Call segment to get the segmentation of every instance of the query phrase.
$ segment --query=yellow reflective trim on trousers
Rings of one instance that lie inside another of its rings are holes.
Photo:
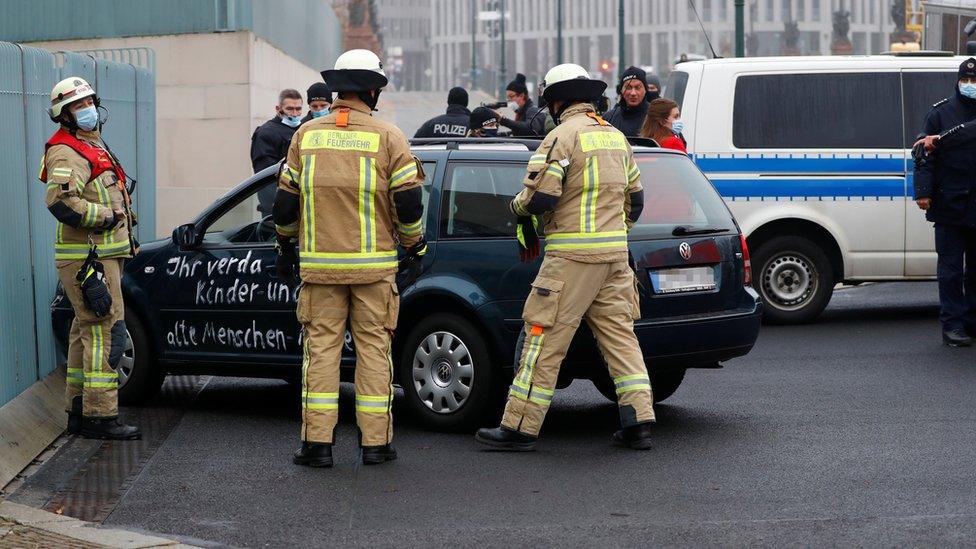
[[[100,372],[101,370],[103,357],[102,350],[102,329],[101,325],[91,325],[92,338],[91,361],[91,370],[94,372]],[[90,374],[86,371],[86,377]]]
[[[637,374],[621,376],[613,378],[617,395],[630,392],[646,390],[651,390],[649,376],[646,374]]]
[[[535,403],[544,406],[549,406],[554,395],[553,390],[537,386],[530,386],[522,383],[518,380],[514,380],[509,392],[510,396]]]
[[[416,162],[411,162],[410,164],[402,167],[394,171],[391,175],[389,183],[389,188],[392,189],[405,183],[411,179],[417,172]]]
[[[98,372],[96,373],[85,373],[83,387],[88,388],[113,388],[118,386],[118,376],[117,372],[106,373],[102,372]]]
[[[584,233],[591,233],[596,231],[597,205],[599,190],[599,166],[598,159],[596,156],[587,158],[583,172],[583,191],[581,199],[580,212],[580,231]]]
[[[530,336],[528,343],[528,348],[525,354],[525,358],[521,369],[521,373],[518,379],[522,384],[526,385],[530,384],[534,373],[534,366],[541,352],[542,346],[545,337],[544,333],[537,336]]]
[[[358,209],[360,224],[360,248],[362,252],[376,252],[376,246],[375,189],[376,185],[376,173],[375,160],[371,157],[360,157],[359,182],[359,205]]]
[[[303,134],[301,144],[301,149],[324,149],[369,152],[375,153],[379,151],[380,135],[372,132],[356,131],[333,129],[325,129],[323,130],[310,130]]]
[[[339,392],[327,393],[303,392],[302,404],[305,409],[316,410],[334,410],[338,409]]]
[[[67,368],[66,381],[70,385],[82,385],[84,381],[84,368],[71,368]]]
[[[301,190],[301,198],[303,206],[303,213],[301,221],[304,227],[304,236],[302,249],[306,251],[315,251],[315,216],[314,193],[314,183],[315,155],[305,155],[302,157]]]
[[[356,395],[356,410],[366,413],[373,413],[386,414],[390,411],[392,402],[392,395],[382,395],[378,396],[368,395]]]

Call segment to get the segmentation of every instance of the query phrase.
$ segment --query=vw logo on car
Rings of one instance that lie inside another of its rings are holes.
[[[679,253],[682,258],[686,261],[690,260],[692,256],[692,250],[690,245],[686,242],[682,242],[679,246]]]

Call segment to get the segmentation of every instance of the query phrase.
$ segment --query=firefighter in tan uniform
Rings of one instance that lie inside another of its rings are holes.
[[[635,275],[628,262],[627,232],[639,216],[644,202],[640,174],[625,136],[598,116],[591,102],[600,98],[607,84],[590,78],[579,65],[565,64],[552,68],[545,77],[543,95],[558,126],[548,134],[530,160],[523,188],[510,205],[518,219],[518,232],[523,262],[538,255],[534,216],[543,215],[547,252],[522,312],[525,325],[518,351],[519,364],[499,428],[478,430],[476,441],[500,450],[532,451],[553,395],[561,362],[582,318],[587,320],[615,382],[622,429],[614,434],[613,442],[636,449],[650,448],[650,424],[655,421],[649,377],[632,323],[640,315]]]
[[[408,250],[404,262],[415,266],[426,250],[422,219],[422,186],[424,175],[419,161],[411,155],[407,139],[397,127],[371,117],[381,90],[388,83],[378,57],[368,50],[351,50],[338,57],[334,69],[321,73],[328,86],[339,94],[329,114],[304,123],[293,137],[281,174],[273,212],[279,241],[278,273],[288,279],[297,259],[302,282],[296,314],[303,327],[302,446],[292,459],[296,464],[325,467],[333,465],[332,446],[338,416],[339,362],[348,320],[357,353],[355,374],[356,416],[361,435],[362,457],[364,464],[382,463],[397,458],[392,445],[392,334],[397,322],[399,299],[394,277],[398,269],[397,243]]]
[[[59,82],[51,92],[50,118],[61,126],[47,142],[39,177],[46,185],[46,205],[58,222],[54,247],[58,276],[75,313],[69,336],[66,394],[68,417],[68,432],[90,438],[125,440],[138,438],[142,435],[137,427],[122,424],[118,418],[118,374],[116,369],[123,353],[127,336],[120,283],[123,261],[136,252],[134,240],[130,239],[133,218],[123,168],[101,140],[97,96],[89,84],[81,78],[72,77]]]

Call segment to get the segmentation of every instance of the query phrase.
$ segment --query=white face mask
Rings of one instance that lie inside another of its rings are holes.
[[[518,109],[518,104],[514,101],[508,101],[507,105],[509,109],[513,110],[514,111]]]

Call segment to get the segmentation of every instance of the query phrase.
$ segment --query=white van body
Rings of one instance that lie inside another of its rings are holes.
[[[933,228],[913,199],[911,146],[933,104],[954,94],[957,69],[965,57],[880,55],[876,56],[823,56],[720,59],[680,63],[670,75],[665,95],[679,102],[689,154],[722,194],[748,239],[757,288],[766,302],[769,318],[781,322],[803,322],[815,317],[827,306],[835,282],[933,279],[937,271]],[[822,252],[811,251],[810,243]]]

